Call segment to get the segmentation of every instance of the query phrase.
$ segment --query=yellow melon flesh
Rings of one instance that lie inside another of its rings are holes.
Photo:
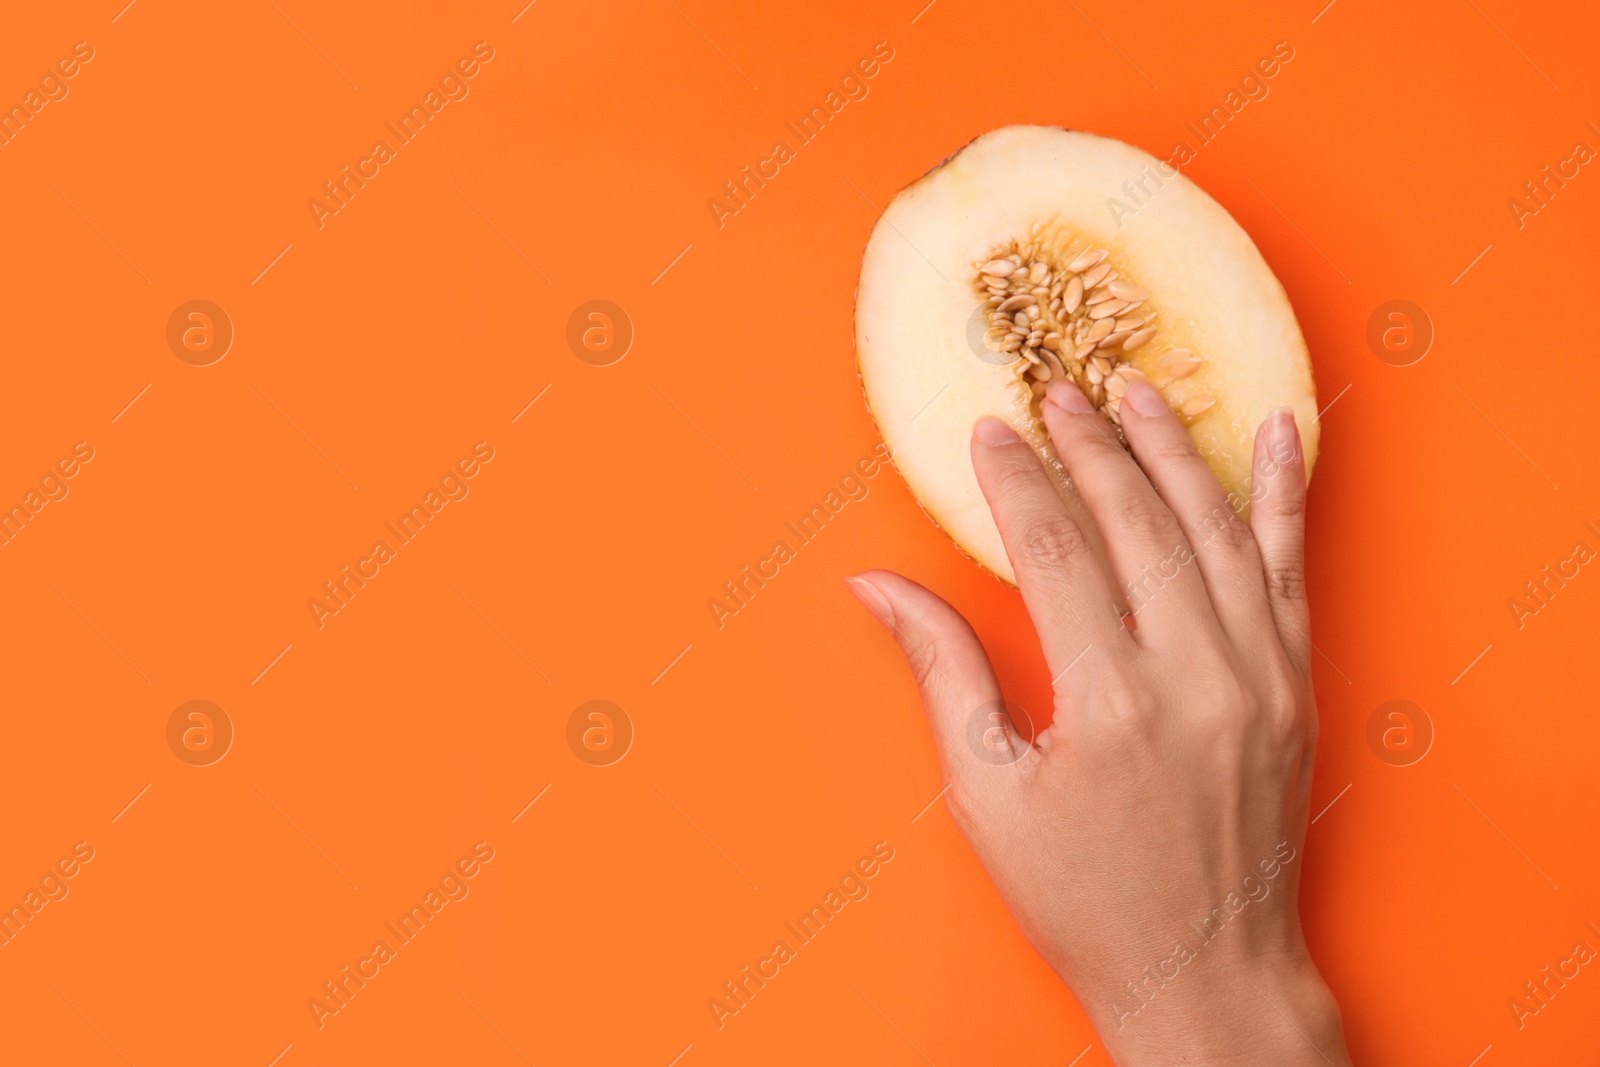
[[[972,425],[985,414],[1003,418],[1036,448],[1080,523],[1089,520],[1049,442],[1014,354],[995,350],[982,336],[999,295],[986,306],[981,266],[1008,249],[1022,248],[1051,263],[1057,280],[1072,277],[1067,261],[1082,249],[1104,250],[1120,278],[1149,294],[1122,322],[1149,316],[1157,336],[1134,351],[1115,354],[1154,383],[1174,409],[1214,402],[1185,421],[1202,455],[1243,511],[1247,508],[1255,429],[1273,408],[1288,405],[1297,414],[1309,471],[1317,454],[1316,400],[1307,350],[1285,292],[1248,236],[1225,210],[1190,181],[1138,149],[1108,138],[1047,127],[1013,126],[986,133],[894,198],[873,231],[866,250],[857,294],[856,339],[859,369],[869,408],[897,466],[926,512],[972,559],[1009,583],[1014,574],[973,471],[969,450]],[[1173,351],[1188,348],[1201,366],[1184,377],[1172,378]],[[1062,361],[1074,348],[1069,329]]]

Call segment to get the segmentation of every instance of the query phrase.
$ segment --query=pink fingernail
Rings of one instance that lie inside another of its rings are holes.
[[[1275,408],[1268,416],[1267,425],[1269,452],[1279,462],[1286,462],[1292,458],[1298,446],[1298,431],[1293,409],[1286,406]]]
[[[1015,430],[1002,420],[992,416],[985,416],[977,422],[974,428],[975,437],[986,446],[995,447],[1013,443],[1021,440]]]
[[[1152,384],[1144,379],[1135,377],[1128,383],[1123,399],[1124,406],[1130,407],[1140,415],[1146,417],[1158,417],[1170,414],[1170,409],[1164,399]]]
[[[1078,387],[1073,383],[1063,380],[1050,382],[1046,392],[1046,399],[1068,413],[1079,414],[1088,414],[1094,411],[1093,407]]]
[[[895,624],[893,612],[888,600],[878,588],[870,582],[860,577],[849,576],[844,579],[847,586],[862,604],[884,625],[893,629]]]

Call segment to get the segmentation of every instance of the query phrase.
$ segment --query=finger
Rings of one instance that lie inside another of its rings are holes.
[[[1106,546],[1114,579],[1120,584],[1137,619],[1135,635],[1143,643],[1191,642],[1197,620],[1210,627],[1216,624],[1203,583],[1193,565],[1194,555],[1174,515],[1077,386],[1065,381],[1052,382],[1042,408],[1044,420],[1067,472],[1092,515]]]
[[[1303,449],[1292,410],[1284,406],[1273,411],[1258,430],[1255,443],[1251,491],[1251,528],[1259,547],[1267,595],[1279,636],[1289,658],[1304,675],[1310,668],[1309,616],[1304,577],[1304,523],[1307,483]]]
[[[1177,518],[1195,555],[1201,576],[1218,619],[1235,642],[1257,640],[1273,626],[1259,551],[1248,526],[1238,515],[1214,473],[1201,456],[1191,436],[1152,384],[1136,377],[1128,386],[1119,410],[1123,429],[1134,455],[1159,495]]]
[[[1091,644],[1107,649],[1127,646],[1129,639],[1121,623],[1121,608],[1087,534],[1063,501],[1032,448],[1001,420],[987,416],[976,424],[971,452],[977,479],[992,512],[1053,677],[1058,675]]]
[[[1008,719],[999,685],[984,648],[966,620],[948,603],[920,585],[890,571],[873,570],[845,580],[849,588],[877,619],[891,629],[912,669],[948,781],[961,793],[962,807],[994,810],[1013,802],[1021,781],[1019,771],[1028,770],[1028,741]]]

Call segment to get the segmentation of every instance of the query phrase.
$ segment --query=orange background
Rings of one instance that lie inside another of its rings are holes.
[[[1012,122],[1056,123],[1119,137],[1162,156],[1281,39],[1296,56],[1186,169],[1252,233],[1301,315],[1326,412],[1309,534],[1323,748],[1305,867],[1305,923],[1361,1064],[1574,1064],[1600,1047],[1600,972],[1589,966],[1520,1031],[1506,1002],[1600,923],[1594,657],[1600,578],[1586,568],[1520,630],[1507,602],[1600,524],[1592,406],[1600,378],[1589,335],[1600,184],[1588,166],[1520,229],[1506,202],[1581,139],[1598,149],[1593,10],[1476,2],[1186,5],[909,3],[717,4],[707,0],[365,5],[114,1],[9,11],[0,44],[0,100],[20,99],[79,39],[96,55],[0,154],[6,221],[0,502],[18,501],[81,439],[96,456],[0,555],[6,712],[0,901],[18,900],[80,839],[96,855],[0,954],[6,1061],[97,1064],[602,1063],[1106,1063],[1078,1006],[1024,942],[943,809],[935,756],[900,655],[839,581],[866,566],[893,566],[940,590],[973,619],[1019,703],[1040,706],[1047,680],[1019,599],[957,555],[888,470],[720,631],[705,604],[877,444],[852,367],[852,297],[862,247],[887,199],[980,131]],[[496,850],[470,888],[320,1031],[306,1004],[480,839]],[[705,1004],[881,839],[896,859],[720,1032]],[[480,39],[496,58],[322,230],[305,205]],[[305,605],[481,439],[496,458],[321,631]],[[705,204],[883,40],[895,53],[856,101],[719,230]],[[564,740],[572,709],[596,697],[622,706],[638,735],[621,763],[585,766]],[[626,359],[595,368],[567,350],[568,314],[595,297],[623,306],[637,333]],[[1368,315],[1397,297],[1425,308],[1437,337],[1420,364],[1388,366],[1365,343]],[[226,309],[237,339],[214,366],[181,363],[164,340],[172,309],[200,297]],[[220,763],[187,766],[166,746],[167,717],[193,698],[224,707],[238,735]],[[1420,764],[1387,766],[1365,741],[1372,710],[1394,698],[1421,705],[1437,734]]]

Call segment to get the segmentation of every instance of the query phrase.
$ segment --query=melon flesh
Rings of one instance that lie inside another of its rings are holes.
[[[1287,405],[1296,412],[1309,472],[1317,454],[1317,410],[1309,356],[1287,296],[1248,235],[1223,208],[1190,181],[1136,147],[1094,135],[1048,127],[1012,126],[986,133],[895,197],[876,226],[867,246],[857,293],[856,338],[859,370],[870,411],[897,467],[928,515],[978,564],[1011,584],[1014,574],[973,470],[969,451],[972,426],[983,415],[1002,417],[1038,451],[1064,499],[1087,530],[1094,530],[1038,419],[1038,404],[1011,353],[993,351],[979,340],[992,310],[979,279],[981,266],[1009,248],[1031,248],[1069,277],[1066,261],[1083,248],[1104,250],[1119,277],[1149,294],[1139,312],[1153,314],[1156,339],[1120,356],[1155,384],[1174,409],[1212,404],[1186,421],[1197,447],[1241,511],[1247,511],[1255,429],[1273,408]],[[1186,377],[1173,378],[1160,359],[1182,347],[1202,364]]]

